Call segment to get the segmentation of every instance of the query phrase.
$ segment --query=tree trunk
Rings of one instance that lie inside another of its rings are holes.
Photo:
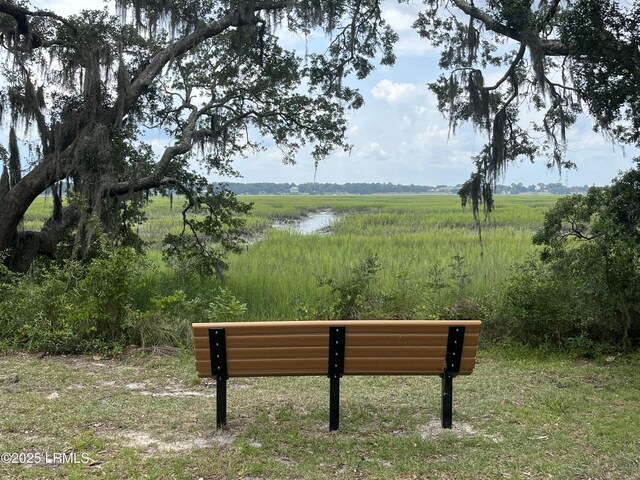
[[[66,176],[61,158],[55,159],[53,155],[49,155],[38,165],[26,175],[10,190],[5,194],[0,203],[0,252],[10,251],[17,246],[18,239],[17,230],[19,224],[28,209],[38,196],[44,192],[57,181]]]

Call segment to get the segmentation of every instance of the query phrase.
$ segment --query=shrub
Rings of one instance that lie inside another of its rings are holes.
[[[228,322],[241,319],[247,309],[246,304],[242,303],[234,296],[232,292],[225,288],[220,287],[209,304],[206,313],[207,319],[212,322]]]
[[[374,310],[379,300],[378,296],[374,294],[373,284],[376,279],[376,275],[381,268],[377,255],[368,252],[355,266],[351,268],[348,274],[341,279],[336,279],[321,275],[317,276],[318,287],[329,287],[333,301],[327,304],[324,314],[326,318],[339,319],[357,319],[367,312]]]
[[[636,168],[616,179],[611,187],[598,188],[592,187],[586,195],[574,195],[561,198],[546,214],[543,227],[534,237],[534,242],[543,246],[540,258],[524,265],[504,287],[494,313],[485,327],[484,337],[507,337],[516,341],[535,345],[550,344],[587,354],[612,348],[627,348],[640,344],[640,232],[638,225],[640,214],[640,170]]]
[[[49,352],[74,351],[79,341],[67,319],[72,301],[73,293],[66,276],[62,274],[60,268],[54,267],[41,272],[35,281],[26,276],[15,276],[10,284],[4,283],[4,293],[0,306],[0,333],[5,343],[12,347],[24,348],[28,350]],[[74,264],[69,268],[75,268]]]
[[[163,296],[153,296],[150,300],[151,308],[144,310],[136,310],[134,317],[134,333],[133,342],[143,348],[155,346],[181,346],[190,345],[192,341],[190,323],[188,319],[190,303],[184,291],[178,290],[171,294]]]
[[[168,295],[154,295],[145,279],[150,268],[145,259],[131,248],[118,247],[104,250],[86,267],[77,262],[69,261],[62,265],[50,264],[38,269],[33,276],[4,275],[0,280],[0,288],[4,294],[0,301],[0,340],[9,347],[49,353],[68,353],[93,352],[114,353],[131,344],[146,346],[155,345],[184,345],[188,343],[187,322],[188,301],[184,292],[178,291]],[[135,300],[144,297],[149,298],[144,309]]]
[[[560,347],[565,346],[568,339],[584,334],[578,321],[583,313],[575,291],[575,286],[563,281],[558,281],[552,269],[538,261],[532,259],[527,263],[516,267],[514,274],[503,286],[500,291],[495,310],[487,319],[483,328],[483,340],[510,339],[522,344],[537,345],[550,344]]]
[[[459,256],[453,257],[448,271],[439,264],[435,264],[427,273],[427,280],[418,280],[405,271],[395,274],[391,283],[383,287],[378,279],[382,267],[375,253],[368,253],[346,272],[335,278],[324,275],[316,275],[318,287],[322,289],[328,288],[326,295],[318,298],[312,303],[301,303],[296,299],[298,315],[306,319],[388,319],[466,318],[482,318],[484,312],[475,299],[467,297],[466,288],[468,281],[463,258]]]

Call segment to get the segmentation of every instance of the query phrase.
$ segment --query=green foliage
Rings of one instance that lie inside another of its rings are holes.
[[[189,303],[185,293],[179,290],[169,295],[154,295],[146,280],[151,266],[131,248],[117,247],[105,250],[87,266],[71,261],[62,265],[48,264],[30,276],[5,275],[0,278],[0,289],[4,294],[0,300],[0,337],[3,343],[11,347],[50,353],[98,352],[116,352],[131,344],[145,346],[158,345],[188,345],[185,316],[189,310]],[[147,306],[139,305],[138,298],[150,297]]]
[[[478,319],[483,318],[484,312],[478,301],[468,295],[466,288],[469,279],[464,269],[464,259],[460,256],[453,256],[448,270],[438,263],[434,264],[428,279],[419,279],[406,270],[394,274],[392,282],[383,286],[380,277],[382,266],[376,253],[368,253],[346,272],[336,277],[330,277],[325,274],[316,276],[318,287],[329,291],[314,300],[311,304],[303,302],[298,298],[294,298],[297,309],[298,316],[308,319],[406,319],[445,318]]]
[[[190,305],[186,293],[180,289],[171,294],[162,296],[155,296],[151,298],[152,307],[148,309],[136,310],[134,316],[135,329],[133,337],[134,343],[144,348],[151,346],[174,346],[189,345],[191,341],[191,333],[190,324],[186,320]]]
[[[576,166],[566,155],[567,131],[585,109],[591,114],[599,128],[622,143],[640,145],[640,60],[636,38],[640,35],[640,3],[613,0],[533,1],[512,0],[479,2],[424,0],[424,6],[413,26],[419,34],[440,50],[441,77],[428,85],[438,100],[437,108],[448,118],[452,134],[463,123],[471,123],[488,141],[474,157],[475,171],[459,191],[463,204],[470,203],[477,219],[481,204],[488,215],[493,209],[493,195],[497,181],[512,161],[524,158],[534,161],[544,154],[548,158],[547,165],[562,169]],[[520,113],[524,104],[535,116],[530,128],[524,128]]]
[[[424,288],[423,282],[416,280],[409,271],[403,271],[394,275],[394,280],[390,288],[382,290],[381,295],[382,312],[381,317],[388,319],[413,319],[425,310],[422,304]]]
[[[500,284],[511,275],[519,275],[508,267],[540,249],[530,243],[532,229],[542,226],[545,212],[559,198],[548,196],[507,196],[501,201],[490,227],[485,229],[485,255],[481,258],[472,220],[459,207],[454,196],[265,196],[248,198],[256,204],[248,220],[263,230],[256,230],[259,239],[239,255],[228,256],[230,267],[224,283],[226,292],[220,291],[220,282],[213,276],[200,276],[197,263],[166,269],[159,248],[145,255],[146,260],[134,273],[136,280],[129,296],[124,294],[128,340],[118,340],[120,346],[190,345],[190,322],[207,321],[333,318],[344,305],[355,306],[357,318],[436,319],[441,318],[484,319],[483,340],[504,338],[503,333],[523,342],[521,332],[535,316],[551,328],[558,314],[569,315],[575,302],[560,311],[552,302],[567,296],[574,283],[558,283],[556,291],[540,288],[527,276],[510,295],[502,295]],[[64,312],[85,300],[74,293],[89,268],[73,262],[65,265],[58,285],[49,285],[49,292],[59,289],[58,308],[49,309],[47,315],[38,309],[46,304],[42,300],[28,301],[19,318],[7,328],[7,315],[2,315],[4,338],[11,337],[11,345],[38,350],[35,346],[27,347],[28,336],[13,337],[13,332],[22,332],[20,322],[58,313],[64,320],[72,315]],[[274,218],[295,218],[326,207],[341,214],[330,235],[299,235],[268,229]],[[168,199],[156,197],[144,208],[151,221],[140,227],[140,236],[151,245],[158,246],[166,233],[182,229],[182,217],[179,211],[170,211]],[[40,268],[28,279],[4,269],[0,311],[14,313],[16,283],[20,280],[22,293],[40,288],[47,277]],[[624,211],[635,212],[622,204],[632,205],[634,179],[625,177],[628,187],[610,203],[623,218],[628,218],[625,231],[631,236],[636,216],[624,217]],[[518,303],[501,305],[504,296],[511,300],[523,297],[534,285],[539,293],[536,302],[548,301],[531,316]],[[74,333],[65,350],[56,345],[48,351],[86,351],[99,349]],[[533,322],[531,343],[547,342],[557,349],[558,335],[537,336],[541,330]],[[581,335],[585,329],[568,334],[572,348],[590,348],[589,338]],[[602,313],[586,301],[587,321],[611,318],[609,311]],[[51,206],[50,200],[40,199],[37,217],[44,217]],[[96,259],[103,262],[109,255],[96,247]],[[500,308],[500,318],[488,314]],[[368,260],[361,252],[373,252]],[[320,288],[317,279],[326,280]]]
[[[180,271],[194,271],[204,276],[215,273],[220,279],[228,267],[225,258],[229,252],[239,253],[244,242],[245,224],[244,216],[250,211],[251,205],[238,200],[235,194],[223,188],[218,189],[208,186],[206,195],[199,198],[190,197],[183,210],[183,228],[179,234],[168,233],[163,240],[163,256],[167,263]]]
[[[246,304],[242,303],[226,288],[220,287],[209,304],[209,308],[205,313],[208,320],[212,322],[225,322],[237,320],[240,320],[246,311]]]
[[[4,294],[0,303],[0,329],[3,342],[13,347],[24,348],[28,350],[50,352],[73,351],[78,338],[74,333],[66,318],[69,312],[69,307],[72,302],[73,292],[69,286],[66,277],[59,268],[53,267],[40,273],[37,280],[33,280],[26,276],[17,277],[10,283],[3,283]],[[71,269],[76,269],[77,265],[70,265]]]
[[[589,335],[588,326],[598,318],[600,312],[591,310],[592,305],[583,304],[580,297],[584,292],[578,292],[575,282],[568,283],[566,278],[559,279],[552,268],[534,259],[515,268],[513,276],[501,287],[496,308],[483,327],[483,340],[508,340],[530,345],[549,345],[559,348],[566,347],[570,340]]]
[[[86,299],[74,310],[75,316],[75,323],[82,326],[80,332],[88,339],[93,339],[107,343],[121,343],[130,337],[133,326],[131,312],[133,306],[132,301],[134,288],[145,288],[141,281],[144,265],[140,257],[136,256],[133,250],[126,248],[119,248],[104,253],[101,257],[94,260],[88,267],[85,276],[79,280],[76,289],[76,294],[80,297]]]
[[[575,87],[586,102],[599,127],[610,132],[622,142],[639,144],[640,140],[640,100],[638,92],[638,82],[640,78],[637,45],[636,39],[640,36],[640,9],[637,1],[632,7],[630,2],[626,5],[614,0],[580,0],[573,3],[561,27],[562,40],[577,53],[572,64],[572,77]]]
[[[373,284],[376,275],[380,268],[378,256],[370,252],[359,260],[357,265],[353,266],[345,277],[339,280],[322,275],[317,277],[318,287],[328,286],[334,299],[333,303],[327,306],[328,318],[345,319],[353,319],[360,318],[360,315],[373,309],[377,299],[373,293]]]
[[[547,214],[543,227],[534,237],[534,242],[544,246],[539,261],[527,264],[508,281],[492,320],[487,327],[490,336],[503,336],[534,345],[551,343],[557,346],[579,348],[588,351],[597,345],[616,345],[618,349],[640,344],[640,237],[637,219],[640,208],[640,170],[636,168],[617,178],[611,187],[593,188],[586,194],[561,198]]]

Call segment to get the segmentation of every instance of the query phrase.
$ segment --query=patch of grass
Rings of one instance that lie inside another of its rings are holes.
[[[499,478],[634,478],[640,470],[640,417],[636,414],[640,407],[640,354],[590,361],[566,358],[546,352],[510,348],[482,350],[474,374],[454,380],[454,429],[442,430],[439,425],[440,389],[438,377],[344,377],[341,386],[341,430],[328,432],[328,379],[319,377],[229,379],[227,430],[215,430],[215,389],[212,380],[197,380],[191,355],[157,357],[133,354],[114,359],[75,356],[39,358],[25,354],[0,357],[0,452],[50,454],[61,452],[89,455],[90,462],[26,465],[0,464],[0,478],[296,478],[300,479],[331,478],[405,479],[416,478],[494,479]]]

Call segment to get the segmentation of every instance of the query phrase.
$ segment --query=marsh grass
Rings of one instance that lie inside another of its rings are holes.
[[[228,257],[230,268],[223,283],[247,306],[245,320],[299,318],[299,304],[322,302],[326,292],[318,288],[317,277],[322,275],[340,279],[367,254],[377,254],[381,265],[376,285],[382,294],[402,287],[398,279],[409,282],[422,293],[417,301],[416,315],[423,317],[438,316],[444,308],[469,298],[482,299],[490,298],[500,282],[509,277],[513,265],[524,260],[536,250],[530,239],[534,230],[541,225],[544,214],[558,197],[548,195],[500,196],[496,202],[496,210],[490,219],[481,222],[481,236],[470,212],[461,208],[458,197],[450,195],[379,195],[375,196],[242,196],[242,200],[254,205],[252,213],[246,217],[248,243],[243,254]],[[188,289],[193,288],[194,281],[181,281],[185,276],[172,274],[162,261],[160,249],[164,234],[180,232],[182,199],[176,197],[171,209],[168,198],[151,197],[146,209],[148,221],[136,227],[139,234],[149,247],[147,255],[156,268],[148,273],[149,282],[160,287],[164,284]],[[330,235],[303,235],[271,228],[274,221],[293,220],[322,209],[332,209],[340,218],[332,224]],[[49,214],[52,199],[40,198],[29,211],[24,228],[31,228]],[[446,286],[437,291],[430,287],[435,282]],[[216,281],[208,280],[204,284],[214,287]]]
[[[156,357],[134,354],[118,358],[9,356],[0,359],[1,375],[18,378],[16,382],[0,384],[0,452],[88,453],[91,464],[31,465],[0,464],[0,477],[16,479],[55,478],[233,478],[306,479],[329,478],[403,479],[588,478],[631,479],[639,472],[640,420],[636,414],[640,406],[640,357],[634,355],[599,361],[577,360],[542,351],[512,349],[482,350],[474,374],[454,381],[454,429],[446,431],[439,428],[439,379],[435,377],[345,377],[342,382],[340,430],[328,432],[328,379],[313,377],[230,379],[229,384],[228,429],[215,431],[215,389],[212,381],[196,379],[192,356]]]
[[[296,314],[291,298],[313,301],[319,296],[316,278],[319,274],[340,278],[367,253],[377,254],[382,268],[378,278],[382,292],[398,288],[397,279],[401,277],[421,286],[424,293],[420,315],[437,315],[444,304],[452,304],[469,297],[482,298],[491,295],[494,288],[511,274],[511,266],[523,260],[536,251],[530,239],[533,232],[542,222],[544,213],[555,200],[554,196],[501,197],[498,201],[499,207],[491,219],[481,224],[481,238],[470,212],[461,208],[457,197],[451,196],[404,196],[286,197],[245,197],[255,203],[254,215],[271,219],[300,216],[312,211],[329,208],[340,214],[340,219],[332,224],[330,235],[302,235],[289,232],[267,230],[262,241],[248,248],[246,254],[230,258],[231,267],[226,282],[248,307],[247,319],[295,318]],[[435,293],[427,288],[432,271],[441,271],[448,288],[434,301]],[[468,279],[462,289],[454,279],[462,277]]]

